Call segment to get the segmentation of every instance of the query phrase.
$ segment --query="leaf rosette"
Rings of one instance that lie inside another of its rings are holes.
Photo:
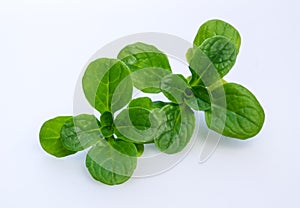
[[[180,74],[173,73],[171,65],[166,54],[155,46],[141,42],[131,43],[120,50],[116,58],[98,58],[90,62],[85,70],[82,80],[82,86],[85,97],[91,107],[98,111],[95,115],[91,114],[81,114],[73,116],[64,116],[56,117],[47,121],[42,125],[39,136],[42,148],[48,153],[58,158],[72,155],[84,149],[87,153],[85,163],[88,171],[95,180],[108,185],[116,185],[124,183],[131,178],[137,166],[138,157],[142,157],[146,146],[151,144],[164,154],[172,155],[183,151],[188,145],[193,135],[196,126],[195,111],[203,111],[208,128],[224,136],[244,140],[256,136],[262,129],[265,118],[264,110],[255,96],[244,86],[234,83],[228,83],[223,79],[233,67],[237,59],[241,43],[241,37],[238,31],[231,25],[221,20],[209,20],[200,27],[196,35],[191,48],[187,51],[186,56],[191,76],[187,78]],[[164,101],[149,98],[147,94],[157,94],[164,97]],[[139,91],[144,94],[140,97],[135,97],[133,93]]]

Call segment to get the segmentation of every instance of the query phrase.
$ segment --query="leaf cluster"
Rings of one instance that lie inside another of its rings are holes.
[[[211,20],[206,22],[200,27],[194,40],[192,48],[188,50],[186,55],[191,76],[187,78],[180,74],[173,74],[167,55],[154,46],[145,43],[137,42],[126,46],[121,50],[116,58],[100,58],[93,61],[87,66],[82,81],[83,91],[89,104],[101,114],[100,119],[93,115],[84,114],[72,116],[61,116],[48,120],[42,125],[39,136],[41,145],[44,150],[55,157],[63,157],[74,154],[79,151],[87,150],[86,166],[89,172],[94,179],[108,185],[114,185],[123,183],[131,177],[137,165],[137,158],[143,154],[144,146],[150,143],[154,143],[157,149],[167,154],[174,154],[183,150],[189,142],[193,134],[195,126],[195,118],[194,111],[204,111],[207,125],[211,129],[225,136],[240,139],[247,139],[256,135],[262,128],[265,115],[262,107],[253,94],[243,86],[235,83],[229,83],[224,80],[224,76],[229,72],[235,63],[240,49],[241,38],[237,30],[229,24],[220,20]],[[145,93],[162,93],[170,102],[164,102],[146,97],[133,98],[133,88],[135,88]]]

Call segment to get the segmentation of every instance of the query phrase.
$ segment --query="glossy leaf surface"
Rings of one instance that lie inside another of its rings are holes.
[[[129,68],[120,60],[104,58],[100,58],[90,63],[87,68],[85,72],[83,77],[82,82],[84,93],[87,99],[91,105],[101,113],[107,112],[114,112],[120,109],[126,105],[130,101],[132,94],[132,82],[130,76],[129,77],[130,72]]]
[[[61,116],[49,120],[44,123],[41,128],[40,131],[39,135],[40,143],[43,149],[48,153],[56,157],[62,157],[70,155],[76,153],[76,151],[71,151],[67,149],[63,146],[60,133],[63,126],[68,120],[72,119],[72,116]]]
[[[241,43],[241,38],[239,32],[230,24],[226,22],[221,20],[214,19],[208,21],[201,25],[194,40],[194,44],[195,46],[199,46],[207,39],[218,35],[223,36],[227,38],[232,42],[234,43],[237,53],[238,53]]]
[[[171,68],[169,63],[168,58],[165,54],[155,47],[151,45],[139,42],[132,44],[128,45],[122,49],[118,55],[118,59],[121,59],[130,69],[133,73],[131,75],[135,88],[142,90],[143,92],[154,93],[158,93],[161,91],[159,87],[162,78],[166,75],[171,73]]]
[[[226,108],[223,106],[214,105],[211,110],[205,111],[206,121],[208,127],[217,132],[223,135],[230,137],[242,139],[246,139],[255,136],[261,129],[263,125],[265,117],[264,111],[260,104],[255,97],[249,90],[242,86],[238,84],[232,83],[227,83],[222,86],[225,92],[225,97],[219,97],[218,99],[226,99]],[[216,116],[212,116],[213,112]]]
[[[159,134],[158,128],[160,123],[161,118],[157,117],[156,118],[157,114],[153,113],[154,111],[158,110],[162,103],[153,103],[151,99],[146,97],[141,97],[143,98],[138,98],[131,101],[128,108],[121,111],[119,115],[115,118],[116,133],[118,136],[128,140],[129,141],[140,144],[145,143],[153,142],[153,140],[157,134]]]
[[[189,107],[185,105],[178,105],[170,104],[165,106],[161,109],[159,113],[164,115],[164,119],[161,123],[162,133],[154,140],[157,148],[161,151],[169,154],[173,154],[179,152],[184,149],[184,148],[188,143],[192,137],[195,126],[195,119],[193,111]]]
[[[61,136],[62,142],[65,148],[69,150],[76,151],[80,151],[85,149],[93,145],[99,141],[104,138],[102,137],[100,130],[100,124],[96,117],[94,115],[80,114],[82,115],[75,116],[70,119],[66,121],[61,130]]]
[[[114,185],[121,184],[125,182],[130,178],[134,171],[136,167],[137,159],[137,150],[134,144],[130,143],[120,140],[111,139],[107,142],[100,142],[89,151],[86,158],[86,166],[88,170],[94,179],[108,185]]]

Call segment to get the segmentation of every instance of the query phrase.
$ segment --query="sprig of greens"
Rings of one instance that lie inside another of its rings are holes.
[[[63,116],[54,118],[47,121],[42,125],[39,136],[42,148],[48,153],[56,157],[64,157],[83,150],[88,149],[86,160],[86,167],[94,179],[108,185],[114,185],[123,183],[131,177],[137,165],[137,158],[143,154],[144,146],[150,143],[154,143],[157,149],[167,154],[178,153],[184,149],[192,137],[195,126],[195,120],[194,111],[204,111],[207,127],[225,136],[244,140],[252,137],[259,133],[263,125],[265,116],[263,108],[253,94],[242,85],[226,82],[223,78],[231,69],[235,63],[240,49],[241,38],[238,32],[232,25],[220,20],[211,20],[204,23],[200,28],[194,40],[192,48],[188,50],[186,56],[192,76],[187,78],[179,74],[173,74],[167,55],[154,46],[139,42],[125,46],[118,54],[117,59],[109,58],[100,58],[93,61],[88,65],[82,80],[83,91],[88,102],[93,107],[101,114],[99,120],[93,115],[84,114],[73,116]],[[133,87],[145,93],[162,93],[171,102],[153,101],[148,97],[132,98]]]

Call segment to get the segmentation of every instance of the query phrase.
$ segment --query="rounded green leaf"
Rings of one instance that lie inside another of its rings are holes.
[[[101,114],[100,118],[101,126],[101,132],[103,136],[107,138],[111,137],[114,133],[114,131],[113,116],[111,112],[103,112],[105,113]]]
[[[214,65],[214,66],[217,70],[221,78],[225,76],[230,70],[234,65],[237,57],[237,52],[234,44],[228,38],[221,36],[214,36],[214,37],[206,39],[200,46],[200,51],[201,49],[204,54],[206,54],[211,61]]]
[[[99,143],[95,146],[89,150],[86,159],[86,166],[89,172],[94,179],[108,185],[114,185],[121,184],[125,182],[130,178],[134,171],[136,167],[137,161],[137,150],[135,145],[121,140],[110,139],[108,142],[104,141]]]
[[[104,126],[102,127],[101,128],[101,132],[103,136],[103,137],[108,138],[112,136],[113,136],[114,132],[114,128],[110,126]]]
[[[128,45],[121,50],[118,55],[118,59],[120,59],[129,66],[130,70],[134,71],[145,68],[154,67],[166,69],[166,70],[171,71],[171,69],[167,56],[161,51],[154,46],[140,42],[137,42],[132,44]]]
[[[223,36],[229,39],[235,46],[237,52],[238,54],[241,43],[241,38],[239,32],[230,24],[221,20],[214,19],[208,21],[201,25],[194,40],[194,44],[195,46],[199,46],[207,39],[218,35]]]
[[[161,80],[165,75],[170,74],[171,70],[170,63],[169,65],[168,57],[162,52],[155,47],[154,46],[139,42],[132,44],[128,45],[122,49],[118,55],[118,59],[121,59],[129,68],[133,72],[131,75],[133,82],[134,86],[138,89],[142,90],[143,92],[150,93],[157,93],[161,92],[160,88],[159,88]]]
[[[232,42],[228,39],[224,37],[220,36],[215,36],[205,40],[200,47],[195,47],[188,51],[192,51],[187,54],[187,58],[189,62],[189,67],[192,74],[191,79],[189,83],[193,86],[197,86],[202,85],[209,86],[213,84],[224,77],[230,70],[236,62],[237,55],[235,47]]]
[[[205,112],[206,120],[208,127],[217,132],[225,136],[234,138],[243,139],[247,139],[254,136],[259,133],[263,125],[265,117],[264,111],[260,104],[253,94],[249,90],[242,86],[238,84],[232,83],[225,83],[222,87],[224,88],[225,94],[226,104],[226,108],[213,104],[212,108]],[[224,100],[224,97],[219,98]]]
[[[101,114],[100,118],[101,126],[112,126],[113,124],[113,116],[111,112],[105,112]]]
[[[135,127],[140,130],[145,130],[151,127],[151,122],[150,117],[151,109],[152,111],[155,107],[151,99],[147,97],[140,97],[142,98],[137,98],[131,101],[128,106],[129,114],[130,119],[134,127]]]
[[[49,120],[44,123],[41,128],[40,131],[39,135],[40,143],[43,149],[48,153],[56,157],[62,157],[70,155],[76,153],[76,151],[71,151],[65,148],[62,143],[60,133],[63,126],[68,120],[72,119],[72,116],[61,116]]]
[[[161,109],[159,113],[164,115],[164,120],[161,121],[160,129],[161,128],[163,133],[160,133],[158,137],[156,137],[154,141],[156,146],[159,150],[168,154],[172,154],[177,153],[184,149],[184,148],[188,143],[193,134],[195,126],[195,117],[193,112],[188,106],[184,105],[180,105],[168,104]]]
[[[85,149],[93,145],[103,138],[100,131],[100,124],[96,117],[93,115],[82,114],[72,118],[65,122],[61,130],[61,137],[62,143],[65,148],[69,150],[76,151],[80,151]]]
[[[104,113],[105,111],[114,112],[120,109],[126,105],[130,100],[132,96],[132,82],[130,76],[129,77],[130,72],[129,68],[120,60],[104,58],[100,58],[90,63],[87,68],[85,72],[82,80],[83,90],[86,97],[89,103],[96,109],[101,113]]]
[[[141,144],[146,143],[152,143],[155,136],[159,134],[158,128],[160,123],[161,118],[157,117],[153,112],[163,105],[160,103],[153,103],[151,99],[146,97],[141,97],[143,98],[138,98],[131,101],[127,109],[125,109],[118,114],[115,120],[115,132],[118,137],[121,137],[128,141]]]

